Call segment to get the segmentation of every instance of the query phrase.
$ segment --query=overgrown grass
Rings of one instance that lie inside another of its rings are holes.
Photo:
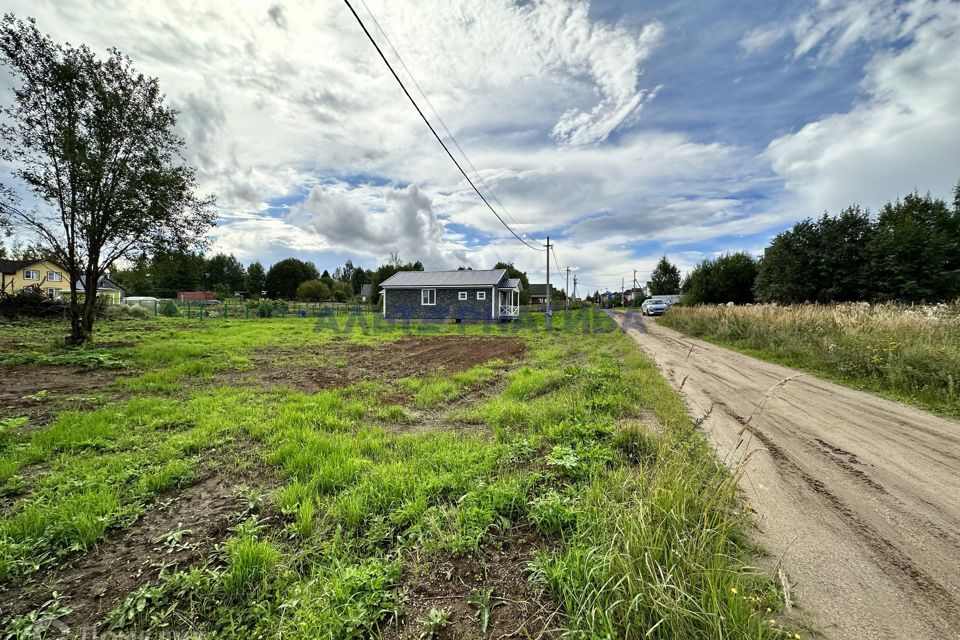
[[[405,575],[428,570],[437,559],[478,552],[522,526],[540,533],[548,548],[533,559],[534,574],[570,638],[774,638],[787,634],[764,613],[776,604],[772,587],[749,568],[749,547],[733,480],[716,459],[680,401],[652,364],[604,315],[556,316],[556,331],[547,334],[538,323],[491,328],[424,327],[425,333],[484,332],[516,336],[528,343],[525,363],[490,362],[450,376],[361,383],[307,395],[285,388],[269,392],[191,384],[214,381],[217,370],[249,368],[253,350],[264,345],[322,345],[338,334],[292,319],[246,322],[210,322],[200,329],[176,319],[161,322],[134,345],[120,348],[130,367],[142,372],[120,384],[139,394],[94,412],[64,412],[52,425],[6,442],[0,450],[0,470],[11,480],[42,466],[0,522],[0,580],[8,581],[64,554],[89,548],[151,506],[157,495],[190,478],[217,448],[242,439],[245,453],[283,482],[269,494],[260,514],[238,524],[206,565],[171,573],[131,594],[109,617],[114,628],[157,629],[189,619],[195,629],[219,638],[375,638],[405,611]],[[406,430],[413,412],[425,409],[466,429]],[[352,341],[380,341],[401,338],[404,328],[371,335],[354,328],[344,335]]]
[[[744,307],[676,307],[658,321],[666,326],[757,357],[804,370],[853,386],[869,390],[945,414],[960,417],[960,302],[926,306],[887,304],[796,305],[792,306],[759,305]]]

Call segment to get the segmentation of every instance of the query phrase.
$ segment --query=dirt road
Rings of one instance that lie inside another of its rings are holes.
[[[763,362],[683,335],[636,316],[615,315],[619,323],[654,358],[670,381],[683,393],[695,418],[710,413],[702,426],[726,462],[742,472],[741,485],[759,517],[759,541],[772,553],[771,565],[781,558],[802,619],[828,638],[960,639],[960,423],[907,406],[834,384],[780,366]]]

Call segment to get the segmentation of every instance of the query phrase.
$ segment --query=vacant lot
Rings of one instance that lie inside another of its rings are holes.
[[[929,305],[867,304],[712,307],[675,307],[658,322],[670,328],[780,364],[805,370],[851,386],[876,392],[954,417],[960,417],[960,302],[950,304]]]
[[[737,503],[736,487],[655,367],[605,316],[559,316],[550,335],[531,322],[497,327],[344,328],[327,322],[319,329],[304,319],[104,322],[91,348],[66,352],[58,345],[64,326],[3,325],[0,454],[0,616],[10,637],[58,636],[61,630],[182,631],[218,637],[357,638],[611,637],[726,638],[793,637],[776,617],[777,593],[750,565],[746,515]]]

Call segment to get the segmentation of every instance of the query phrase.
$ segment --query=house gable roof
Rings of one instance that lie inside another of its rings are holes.
[[[522,289],[522,281],[518,278],[508,278],[501,287],[511,289],[515,288]]]
[[[460,286],[468,287],[477,286],[498,286],[507,274],[506,269],[494,269],[492,270],[466,270],[444,271],[402,271],[395,274],[380,284],[380,288],[425,287],[445,287],[452,288]]]
[[[97,285],[98,290],[114,290],[122,292],[120,293],[125,293],[126,289],[115,283],[105,276],[101,276]],[[77,290],[85,288],[84,281],[85,283],[85,278],[81,276],[77,282]]]
[[[0,259],[0,273],[8,274],[12,274],[26,267],[45,262],[52,264],[63,271],[67,270],[57,263],[47,259],[31,260],[22,260]]]

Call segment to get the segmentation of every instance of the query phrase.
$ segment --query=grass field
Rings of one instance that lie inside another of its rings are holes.
[[[760,305],[736,307],[676,307],[659,320],[661,324],[691,335],[771,361],[808,371],[848,385],[876,392],[954,417],[960,417],[960,302],[950,304],[915,306],[888,304],[797,305],[793,306]]]
[[[59,637],[60,629],[177,632],[217,638],[795,638],[776,618],[778,592],[751,565],[749,509],[739,504],[733,478],[718,462],[676,393],[607,317],[588,312],[555,319],[556,332],[546,333],[532,321],[512,326],[360,327],[357,319],[282,319],[191,322],[183,318],[104,322],[87,349],[68,351],[59,345],[65,326],[42,324],[0,325],[0,494],[0,610],[8,638]]]

